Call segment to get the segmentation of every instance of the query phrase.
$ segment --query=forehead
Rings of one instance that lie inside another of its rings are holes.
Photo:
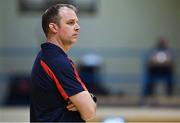
[[[74,10],[71,9],[67,7],[62,7],[61,9],[60,7],[59,13],[61,17],[61,19],[70,20],[68,19],[73,19],[78,20],[77,16]]]

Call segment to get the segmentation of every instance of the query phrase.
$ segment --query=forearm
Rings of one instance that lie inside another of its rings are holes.
[[[78,94],[74,96],[70,97],[70,99],[80,113],[80,114],[83,120],[84,119],[86,121],[87,121],[95,117],[96,111],[96,104],[95,102],[88,91],[84,91],[82,92],[81,92]]]

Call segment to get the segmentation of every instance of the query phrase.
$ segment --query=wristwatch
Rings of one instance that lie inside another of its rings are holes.
[[[95,95],[91,93],[90,94],[95,103],[97,102],[97,99]]]

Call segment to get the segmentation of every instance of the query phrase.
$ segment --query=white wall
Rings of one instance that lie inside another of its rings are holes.
[[[154,45],[158,36],[165,36],[170,42],[170,47],[178,49],[180,45],[179,41],[180,39],[180,0],[101,0],[99,6],[98,12],[94,15],[79,15],[80,24],[81,28],[81,32],[79,40],[68,54],[77,62],[81,55],[90,51],[95,51],[101,55],[102,55],[105,61],[107,75],[115,75],[116,78],[119,75],[134,75],[140,77],[142,70],[142,52]],[[7,48],[5,54],[0,56],[0,74],[15,72],[30,72],[36,53],[39,49],[39,44],[44,41],[44,36],[41,29],[41,13],[35,13],[37,14],[29,13],[25,14],[18,11],[18,0],[0,0],[0,48]],[[137,87],[140,87],[140,80],[133,83],[135,83]],[[178,75],[180,72],[180,67],[178,63],[177,66]],[[112,80],[113,82],[120,81],[117,79]],[[113,78],[109,77],[108,82]]]
[[[140,48],[145,47],[149,47],[149,45],[153,45],[155,41],[157,36],[162,35],[166,35],[172,42],[172,46],[176,40],[178,35],[176,34],[178,22],[177,19],[178,1],[174,0],[170,1],[171,0],[114,0],[110,1],[106,0],[101,1],[100,10],[96,17],[91,17],[81,18],[81,27],[82,25],[81,39],[79,45],[87,47],[91,46],[96,47],[132,47],[136,47]]]
[[[150,48],[154,46],[159,36],[165,36],[169,40],[169,44],[171,48],[179,49],[179,24],[180,23],[178,13],[180,6],[180,1],[176,0],[119,0],[103,0],[100,5],[100,9],[96,16],[84,17],[80,17],[81,31],[80,39],[75,48],[91,49],[96,51],[99,53],[104,55],[107,73],[107,75],[113,75],[113,77],[106,76],[108,83],[108,87],[111,87],[113,82],[118,82],[119,80],[117,76],[121,76],[123,79],[121,84],[117,83],[115,86],[123,89],[132,88],[136,87],[137,91],[134,90],[135,93],[140,90],[141,84],[141,75],[143,67],[142,65],[143,59],[143,52]],[[180,67],[178,63],[178,57],[177,59],[176,65],[177,77],[180,72]],[[127,84],[131,78],[133,83],[129,83],[127,88],[126,82]],[[111,57],[107,57],[106,53],[112,55]],[[130,75],[138,75],[136,77]]]
[[[3,43],[3,36],[4,22],[5,20],[4,16],[4,12],[2,11],[3,10],[5,9],[3,3],[2,5],[2,1],[0,1],[0,7],[2,10],[1,9],[0,14],[0,49],[2,47]],[[4,69],[3,68],[3,66],[2,63],[3,65],[2,58],[2,57],[0,57],[0,70]],[[1,55],[1,50],[0,53]]]
[[[40,40],[38,36],[40,32],[41,28],[40,21],[40,14],[29,15],[25,15],[25,14],[19,12],[17,0],[3,0],[1,5],[3,6],[1,11],[3,14],[4,21],[1,26],[3,26],[3,28],[1,28],[2,33],[1,33],[3,36],[1,42],[1,47],[3,47],[6,49],[5,54],[7,54],[3,56],[3,64],[4,68],[3,69],[3,73],[28,71],[29,72],[32,66],[32,65],[34,58],[33,52],[32,51],[32,56],[28,51],[38,50],[35,48],[37,48],[40,42],[37,40]]]

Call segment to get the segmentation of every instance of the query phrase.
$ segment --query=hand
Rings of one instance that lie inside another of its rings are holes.
[[[65,107],[70,111],[77,111],[77,109],[73,103],[69,101],[68,105]]]

